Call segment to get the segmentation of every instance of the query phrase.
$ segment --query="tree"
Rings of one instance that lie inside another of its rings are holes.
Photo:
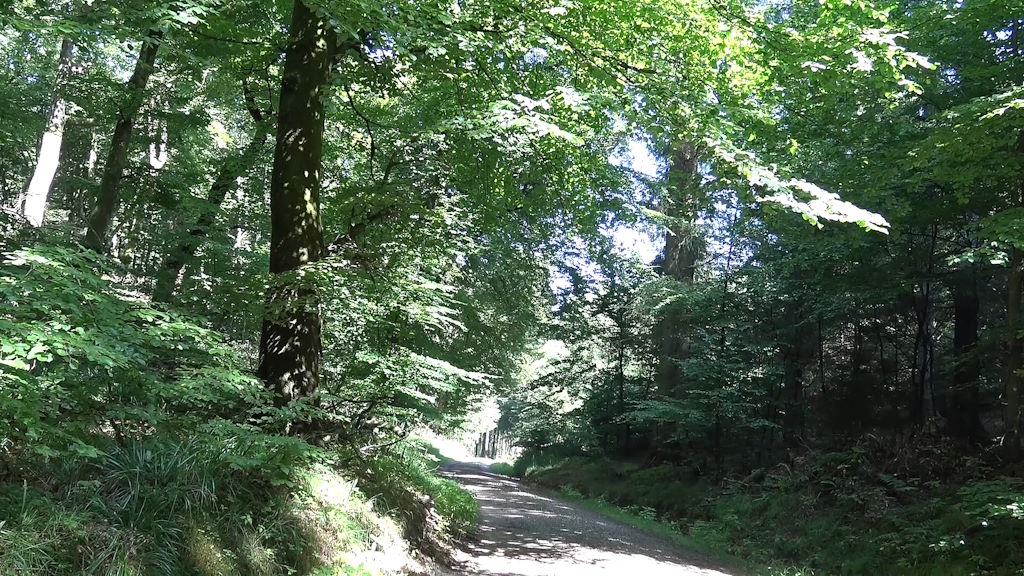
[[[189,227],[184,238],[173,247],[163,262],[162,269],[157,273],[153,294],[154,300],[169,301],[178,285],[181,272],[185,265],[193,259],[209,229],[214,223],[215,213],[230,192],[236,187],[238,179],[246,174],[258,160],[264,146],[273,119],[258,107],[250,86],[247,82],[242,82],[247,111],[255,124],[255,130],[246,146],[235,154],[225,159],[207,193],[204,205],[194,224]]]
[[[45,132],[42,137],[36,157],[35,166],[30,180],[27,185],[22,213],[32,226],[42,226],[47,200],[53,180],[58,168],[67,112],[67,102],[61,93],[62,85],[71,69],[74,46],[70,39],[64,38],[61,42],[57,67],[58,70]]]
[[[117,120],[104,166],[95,204],[89,215],[85,241],[86,245],[98,252],[105,252],[108,232],[118,206],[120,189],[125,167],[128,160],[132,136],[137,115],[144,102],[146,86],[155,69],[156,57],[165,32],[159,28],[151,28],[142,40],[138,58],[131,76],[125,85],[126,99],[119,108]]]
[[[310,396],[319,390],[322,324],[315,290],[304,276],[310,271],[309,266],[323,257],[323,232],[320,213],[321,161],[325,116],[325,90],[330,81],[331,67],[337,45],[337,33],[324,16],[318,14],[302,0],[295,0],[281,83],[278,123],[271,188],[270,272],[278,277],[268,294],[268,312],[261,332],[259,375],[273,391],[279,405]]]

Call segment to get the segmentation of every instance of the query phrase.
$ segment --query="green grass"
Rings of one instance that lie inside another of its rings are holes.
[[[450,541],[476,528],[478,511],[476,501],[468,491],[452,480],[438,476],[436,472],[438,464],[444,458],[437,449],[425,441],[413,440],[403,444],[399,452],[383,455],[367,462],[366,471],[360,478],[366,491],[372,496],[383,512],[395,511],[403,515],[407,535],[414,539],[424,537]],[[439,525],[428,527],[430,511],[425,509],[425,500],[429,502],[439,517]]]
[[[188,574],[199,576],[368,575],[376,571],[359,565],[353,555],[372,548],[391,554],[407,554],[399,525],[374,509],[377,493],[360,492],[358,483],[331,465],[311,460],[271,469],[260,462],[242,471],[234,464],[246,455],[235,451],[230,462],[223,459],[224,450],[212,450],[198,443],[149,440],[108,447],[105,458],[38,466],[25,481],[0,485],[0,574],[26,576],[77,574],[84,576],[154,576]],[[475,521],[476,503],[466,492],[450,481],[432,476],[422,459],[393,457],[388,460],[393,490],[427,495],[442,520],[441,531],[464,530]]]
[[[631,526],[644,532],[660,537],[673,543],[682,548],[697,551],[725,565],[737,568],[749,568],[746,562],[731,555],[714,539],[682,532],[677,524],[657,519],[652,509],[623,508],[615,505],[600,497],[595,498],[586,496],[569,486],[564,486],[559,489],[559,493],[562,497],[588,509]]]
[[[507,462],[494,462],[488,466],[490,472],[497,474],[508,476],[514,476],[514,469],[513,465]]]
[[[456,461],[454,459],[446,455],[436,446],[426,439],[416,439],[411,441],[412,444],[416,444],[423,453],[424,457],[429,461],[433,461],[437,465],[442,465]]]
[[[640,468],[637,464],[583,456],[527,454],[514,466],[530,481],[556,490],[587,507],[732,565],[744,564],[748,572],[767,576],[832,575],[890,573],[950,576],[957,574],[1024,575],[1024,551],[1018,544],[1024,540],[1024,481],[1010,478],[975,480],[959,488],[911,479],[901,480],[879,473],[858,454],[824,454],[801,463],[800,469],[769,473],[761,480],[749,483],[727,482],[715,486],[690,475],[686,469],[670,466]]]

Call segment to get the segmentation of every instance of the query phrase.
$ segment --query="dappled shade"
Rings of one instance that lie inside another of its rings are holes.
[[[467,543],[458,557],[460,574],[487,576],[615,575],[635,572],[653,576],[727,576],[734,573],[631,527],[521,484],[509,478],[487,472],[483,465],[475,463],[451,463],[442,467],[443,474],[457,480],[472,492],[480,505],[480,523],[474,538]]]

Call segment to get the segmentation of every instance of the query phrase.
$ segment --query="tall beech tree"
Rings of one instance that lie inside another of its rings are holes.
[[[662,274],[685,287],[694,283],[704,241],[696,224],[700,182],[699,166],[701,150],[691,142],[681,142],[672,155],[667,174],[667,190],[663,210],[671,223],[665,238],[661,266]],[[679,399],[680,390],[685,388],[687,378],[685,364],[691,353],[692,344],[687,328],[687,311],[680,307],[670,307],[658,325],[659,354],[657,389],[660,395],[670,402]],[[674,444],[675,427],[669,422],[665,422],[656,436],[652,448],[652,458],[661,458],[667,444]]]
[[[270,247],[270,272],[276,276],[268,293],[267,315],[261,331],[258,375],[274,392],[278,404],[309,396],[319,390],[322,322],[316,288],[307,277],[310,265],[322,259],[324,248],[323,230],[320,211],[321,167],[324,133],[325,93],[330,82],[338,35],[325,16],[318,14],[302,0],[296,0],[293,8],[280,91],[277,133],[270,193],[271,232]]]

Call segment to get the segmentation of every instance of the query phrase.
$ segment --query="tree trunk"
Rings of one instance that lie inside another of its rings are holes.
[[[813,344],[809,327],[803,320],[799,304],[791,303],[784,317],[787,324],[784,328],[784,337],[781,348],[781,356],[783,367],[783,404],[784,408],[782,432],[784,444],[788,450],[795,450],[803,441],[805,422],[805,402],[804,365],[812,353],[810,348]]]
[[[695,146],[684,142],[674,154],[668,175],[670,189],[674,192],[664,211],[669,216],[684,221],[675,227],[666,235],[662,273],[684,284],[693,284],[699,248],[698,241],[691,226],[693,221],[694,189],[698,183],[698,165],[699,152]],[[670,310],[659,322],[655,332],[659,345],[659,359],[656,380],[658,394],[665,398],[677,397],[683,376],[680,363],[688,357],[691,345],[683,328],[683,314]],[[659,452],[663,452],[673,433],[671,423],[659,424],[652,437],[651,460],[660,459]]]
[[[986,441],[986,434],[980,417],[979,394],[980,363],[976,350],[978,339],[979,315],[980,305],[975,270],[971,268],[957,273],[951,285],[954,317],[953,352],[955,364],[953,382],[947,417],[951,431],[957,436],[967,440],[973,445]]]
[[[70,71],[73,49],[73,42],[65,37],[61,45],[58,68],[46,130],[41,140],[37,153],[35,167],[27,187],[22,212],[24,216],[32,226],[39,227],[43,223],[47,201],[53,180],[58,167],[66,117],[66,102],[62,96],[63,86]]]
[[[673,230],[667,235],[662,269],[665,274],[681,282],[689,284],[694,280],[696,261],[699,252],[698,239],[694,233],[693,226],[695,198],[692,189],[699,183],[698,168],[698,150],[691,143],[683,143],[676,152],[669,170],[669,186],[675,191],[673,202],[668,205],[665,211],[667,215],[683,221],[680,225],[674,226]]]
[[[624,362],[625,362],[625,320],[620,309],[617,320],[618,336],[616,346],[616,383],[617,417],[618,421],[617,426],[617,449],[619,454],[623,456],[627,454],[629,441],[628,424],[622,421],[626,411]]]
[[[138,60],[126,87],[128,93],[127,100],[119,111],[119,117],[112,136],[110,149],[105,163],[95,206],[89,216],[85,244],[97,252],[105,252],[108,231],[118,205],[120,186],[125,166],[127,162],[135,120],[144,100],[144,93],[154,69],[156,57],[163,35],[161,30],[151,29],[143,41]]]
[[[1019,373],[1022,366],[1022,353],[1024,353],[1024,341],[1020,338],[1022,282],[1024,278],[1024,255],[1018,247],[1012,247],[1010,253],[1010,272],[1007,293],[1007,321],[1006,334],[1008,355],[1005,377],[1005,413],[1004,417],[1006,430],[1003,443],[1007,458],[1013,461],[1020,459],[1020,411],[1021,381]]]
[[[324,88],[329,79],[335,36],[326,19],[319,17],[301,0],[295,1],[290,31],[290,41],[286,53],[280,96],[278,127],[270,194],[271,226],[270,272],[278,277],[268,292],[268,305],[262,328],[258,374],[274,393],[278,406],[311,395],[318,390],[321,352],[321,322],[315,289],[299,269],[320,259],[324,249],[319,209],[320,175],[324,125]]]
[[[216,217],[216,213],[227,195],[235,189],[238,179],[252,169],[266,141],[270,123],[256,107],[251,95],[246,88],[246,99],[250,113],[256,123],[256,130],[252,138],[245,148],[225,161],[208,191],[205,204],[195,222],[184,237],[165,258],[157,275],[153,295],[153,300],[166,302],[170,301],[178,285],[182,268],[195,257]]]
[[[914,377],[914,397],[911,405],[914,424],[923,427],[928,423],[934,414],[933,380],[934,326],[933,286],[931,280],[924,280],[915,295],[915,307],[917,326],[917,331],[915,340],[914,363],[913,371]]]

